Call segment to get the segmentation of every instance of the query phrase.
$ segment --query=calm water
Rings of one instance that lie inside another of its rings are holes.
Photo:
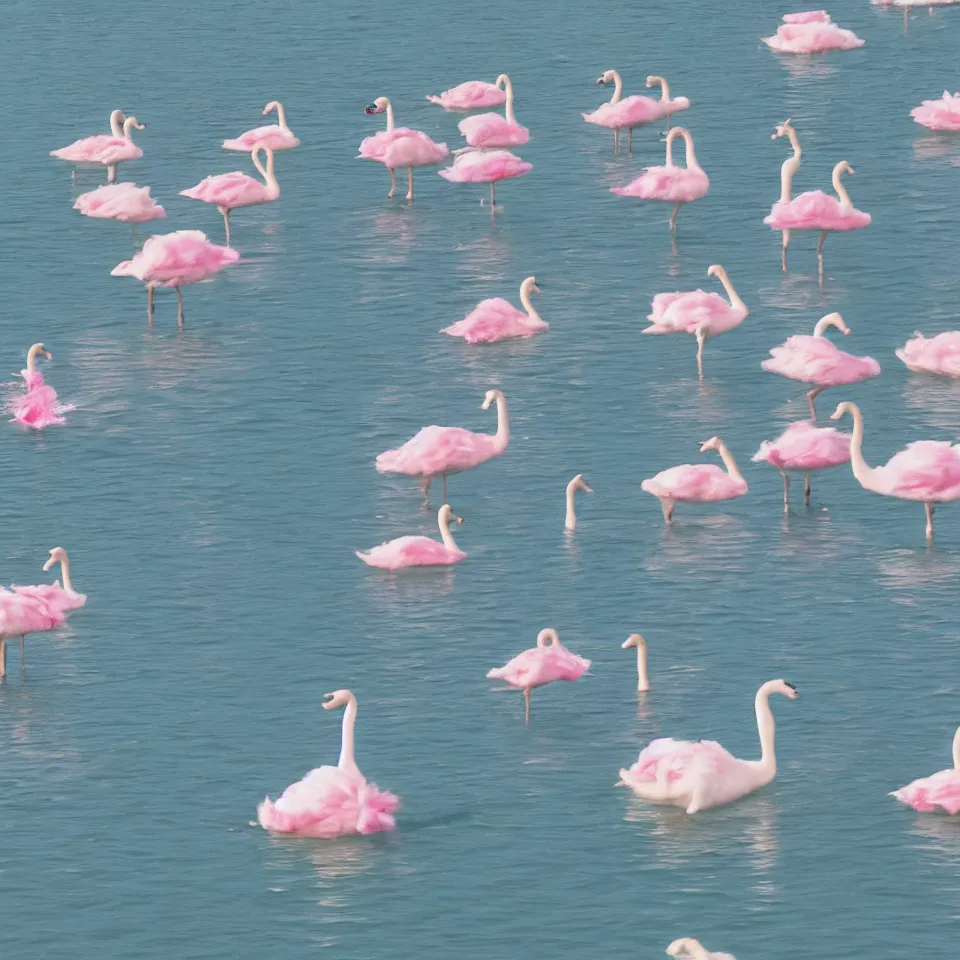
[[[23,674],[14,648],[0,695],[0,946],[17,960],[474,958],[658,957],[672,938],[688,934],[747,960],[947,956],[958,938],[960,823],[902,809],[886,791],[945,766],[960,713],[958,602],[960,506],[938,512],[936,547],[924,545],[922,508],[865,494],[845,469],[815,480],[813,506],[782,516],[778,473],[748,460],[760,443],[806,412],[803,389],[759,370],[767,349],[838,309],[854,331],[843,347],[881,360],[884,376],[850,392],[866,412],[868,460],[881,463],[911,439],[958,436],[960,386],[908,375],[892,353],[916,328],[931,333],[958,327],[956,202],[960,139],[923,131],[907,110],[955,85],[960,11],[915,15],[905,38],[900,15],[837,0],[830,13],[868,40],[861,51],[782,60],[761,45],[783,11],[757,0],[718,9],[700,0],[524,5],[498,0],[452,12],[448,4],[236,2],[10,3],[0,36],[11,125],[1,218],[5,371],[19,370],[28,345],[42,339],[55,354],[46,376],[74,410],[66,426],[27,436],[10,424],[1,431],[5,582],[37,582],[49,547],[67,545],[88,604],[59,635],[30,638]],[[244,264],[185,292],[187,331],[177,334],[173,294],[158,293],[156,325],[147,329],[143,287],[108,274],[131,251],[127,229],[74,214],[71,197],[103,179],[88,170],[72,188],[69,169],[46,152],[104,127],[113,106],[139,116],[144,159],[123,169],[168,206],[167,229],[198,227],[221,240],[218,213],[176,195],[205,175],[246,166],[218,142],[255,125],[263,102],[280,97],[304,146],[277,158],[282,199],[232,218]],[[424,94],[508,71],[534,172],[502,187],[494,223],[475,189],[418,173],[416,205],[386,201],[386,172],[353,159],[358,141],[383,123],[361,111],[378,94],[394,99],[398,120],[457,146],[456,117],[426,103]],[[351,553],[397,535],[436,531],[411,482],[376,475],[372,458],[429,422],[493,430],[479,403],[491,386],[507,392],[515,435],[505,457],[450,482],[468,560],[455,569],[390,576],[366,569]],[[773,786],[736,806],[696,816],[639,805],[613,786],[619,770],[655,735],[716,738],[740,756],[758,753],[751,698],[760,682],[782,675],[800,687],[799,701],[776,701],[780,774]],[[339,718],[320,710],[321,694],[342,686],[358,692],[360,768],[405,804],[395,834],[333,843],[273,839],[251,824],[257,802],[338,754]],[[665,227],[669,209],[625,201],[606,192],[663,156],[656,129],[638,134],[633,157],[612,158],[612,136],[579,120],[606,96],[593,79],[618,66],[629,93],[660,72],[695,105],[684,117],[712,183],[710,196],[681,212],[676,252]],[[813,239],[795,239],[789,276],[780,275],[778,237],[763,226],[788,148],[769,134],[790,115],[805,148],[795,190],[826,188],[835,161],[850,160],[854,203],[875,216],[870,230],[828,239],[825,292],[817,292]],[[705,381],[697,383],[691,339],[638,337],[654,292],[703,286],[708,264],[722,262],[753,313],[740,330],[707,345]],[[696,442],[722,435],[746,471],[751,494],[713,509],[680,507],[672,531],[639,481],[672,464],[698,460]],[[526,646],[546,624],[595,665],[584,681],[535,693],[532,727],[524,728],[520,695],[497,692],[483,674]],[[529,343],[475,349],[436,334],[485,296],[509,296],[530,273],[545,287],[537,303],[552,330]],[[578,471],[593,484],[575,539],[563,536],[563,486]],[[633,655],[618,646],[635,629],[649,638],[653,692],[637,701]],[[819,401],[824,417],[844,395],[834,390]]]

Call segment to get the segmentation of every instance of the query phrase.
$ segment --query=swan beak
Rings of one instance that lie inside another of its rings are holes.
[[[462,517],[456,516],[452,518],[456,521],[457,525],[461,525],[464,523],[464,519]]]
[[[596,85],[604,85],[605,83],[604,79],[601,75],[596,81]]]
[[[42,568],[45,573],[50,570],[52,566],[54,566],[56,562],[54,558],[52,557],[46,561]]]
[[[838,420],[842,417],[842,413],[838,408],[830,417],[831,420]]]
[[[583,492],[591,494],[595,491],[589,485],[584,482],[582,488]]]
[[[849,175],[855,175],[855,170],[851,167],[848,166],[847,171]]]
[[[43,355],[46,359],[51,360],[52,360],[52,353],[48,351],[45,351]]]

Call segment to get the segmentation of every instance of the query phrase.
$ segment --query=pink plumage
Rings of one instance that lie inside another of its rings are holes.
[[[381,569],[394,570],[416,566],[452,565],[466,558],[466,554],[461,551],[448,549],[443,544],[424,536],[405,536],[382,544],[364,553],[357,551],[356,555],[367,565]]]
[[[942,770],[928,777],[918,779],[890,794],[901,802],[920,812],[933,812],[940,809],[951,815],[960,814],[960,728],[957,729],[953,742],[953,754],[954,768]]]
[[[582,113],[583,119],[589,123],[615,129],[632,128],[648,124],[660,119],[666,115],[660,100],[640,95],[631,95],[615,103],[604,103],[591,112]],[[687,102],[678,105],[668,112],[685,109],[689,106],[689,101],[684,98],[676,98]]]
[[[114,276],[133,276],[147,284],[174,287],[196,283],[219,272],[240,259],[240,255],[234,248],[212,244],[201,231],[183,230],[153,236],[147,239],[142,249],[130,260],[121,262],[110,273]]]
[[[396,826],[395,814],[399,806],[399,798],[369,782],[360,774],[325,765],[310,771],[304,778],[288,787],[275,803],[267,797],[257,808],[258,822],[267,830],[309,838],[328,839],[348,835],[365,835],[392,830]]]
[[[557,645],[529,648],[513,658],[502,667],[491,669],[487,674],[488,679],[501,680],[518,689],[531,689],[558,681],[576,681],[590,668],[591,661],[570,652],[563,646]]]
[[[778,201],[773,205],[771,213],[762,221],[773,229],[812,230],[835,232],[856,230],[868,226],[872,220],[871,215],[853,208],[845,210],[837,199],[819,190],[802,193],[788,202]]]
[[[953,445],[945,441],[915,441],[899,452],[885,465],[873,469],[868,488],[879,493],[917,502],[932,503],[950,502],[960,499],[960,445]]]
[[[166,217],[166,211],[150,197],[150,187],[138,187],[133,183],[121,183],[104,185],[77,197],[73,207],[83,215],[95,218],[112,219],[125,223],[139,223]]]
[[[47,631],[62,626],[65,621],[63,615],[54,608],[48,607],[43,601],[31,596],[9,591],[0,587],[0,640],[29,633]]]
[[[452,182],[471,183],[493,183],[502,180],[521,176],[533,169],[533,165],[523,160],[507,150],[472,150],[456,156],[453,166],[438,171],[439,175]]]
[[[820,428],[808,421],[799,421],[792,424],[774,441],[764,441],[753,458],[753,462],[765,462],[782,471],[799,471],[806,472],[835,467],[849,462],[851,457],[850,443],[852,437],[833,428]]]
[[[446,110],[459,112],[502,105],[506,99],[506,92],[495,84],[481,81],[466,81],[437,95],[429,95],[425,98],[432,103],[440,105]]]
[[[738,772],[741,763],[716,741],[679,741],[672,738],[659,738],[654,740],[640,753],[636,762],[630,767],[621,771],[622,780],[627,786],[662,783],[676,783],[692,772],[699,776],[705,774],[721,776]]]
[[[68,146],[51,152],[51,156],[76,163],[93,163],[107,165],[138,159],[143,156],[143,152],[130,138],[107,135],[96,135],[79,140]]]
[[[45,383],[42,371],[25,369],[21,371],[27,391],[13,396],[10,404],[13,415],[11,421],[36,430],[64,423],[66,419],[61,415],[73,408],[62,405],[59,401],[55,389]]]
[[[915,332],[912,339],[906,342],[904,346],[896,351],[896,356],[912,371],[952,377],[960,377],[960,331],[948,331],[927,339],[920,332]]]
[[[279,198],[280,188],[274,177],[269,177],[265,183],[237,170],[229,173],[209,176],[193,187],[180,191],[180,195],[214,205],[223,210],[228,210],[271,202]],[[268,152],[268,158],[272,159],[272,152]]]
[[[817,10],[815,11],[807,11],[789,14],[785,14],[782,18],[784,22],[789,24],[822,23],[831,23],[831,18],[825,10]]]
[[[468,117],[459,123],[458,128],[470,146],[480,148],[507,147],[525,145],[529,140],[529,129],[519,124],[511,121],[496,113],[486,113],[480,115]]]
[[[702,329],[714,335],[728,331],[740,325],[749,312],[731,304],[719,294],[698,289],[691,292],[675,292],[656,294],[652,302],[652,311],[647,318],[651,325],[640,332],[647,334],[694,333]]]
[[[625,186],[610,188],[610,192],[622,196],[678,203],[688,203],[705,196],[709,188],[709,179],[702,169],[689,170],[680,166],[658,166],[646,168],[642,174]]]
[[[715,464],[684,464],[667,469],[642,482],[641,489],[660,498],[684,502],[712,502],[732,499],[746,494],[749,486],[742,478],[734,477]]]
[[[534,277],[525,279],[520,290],[520,297],[526,312],[519,310],[507,301],[498,297],[483,300],[463,319],[439,331],[451,336],[461,337],[468,343],[491,343],[510,338],[529,338],[549,328],[530,303],[529,296],[531,292],[540,293]]]
[[[424,133],[403,127],[388,131],[381,131],[363,140],[360,145],[358,158],[369,159],[383,163],[389,169],[404,167],[415,167],[438,164],[448,157],[449,151],[445,143],[437,143]]]
[[[431,425],[424,427],[412,438],[400,447],[380,454],[376,459],[376,470],[381,473],[396,473],[414,476],[429,477],[454,474],[473,468],[503,452],[495,435],[476,433],[462,428]]]
[[[19,595],[29,598],[41,604],[54,615],[61,615],[84,606],[87,599],[86,595],[64,589],[57,581],[56,583],[25,586],[12,585],[12,590]]]
[[[300,145],[300,141],[287,126],[286,115],[283,105],[278,101],[272,101],[265,106],[263,112],[264,116],[276,109],[278,116],[278,123],[259,127],[246,131],[237,138],[225,140],[222,145],[225,149],[250,153],[259,145],[267,147],[274,151],[281,151],[295,148]]]
[[[911,110],[910,114],[917,123],[934,130],[951,131],[960,131],[960,93],[951,94],[944,90],[941,100],[927,100]]]
[[[771,358],[760,362],[763,369],[791,379],[824,387],[853,384],[878,376],[881,371],[879,363],[869,356],[858,357],[840,350],[828,339],[822,336],[796,335],[787,339],[784,344],[770,350]]]
[[[849,30],[841,28],[831,22],[830,17],[823,10],[797,14],[789,14],[783,17],[785,23],[777,28],[775,36],[762,38],[769,47],[779,52],[792,53],[816,53],[834,50],[849,50],[863,46],[865,41]]]

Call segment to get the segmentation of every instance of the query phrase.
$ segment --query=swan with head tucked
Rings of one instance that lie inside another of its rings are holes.
[[[654,740],[640,754],[636,763],[628,769],[621,769],[619,785],[628,786],[638,798],[650,802],[681,807],[689,814],[730,803],[760,789],[773,781],[777,772],[775,749],[775,722],[769,703],[770,696],[775,693],[794,699],[798,696],[796,688],[781,678],[767,682],[760,687],[755,698],[755,709],[761,746],[761,760],[743,760],[735,757],[715,741],[688,742],[665,738]]]
[[[635,646],[637,653],[637,661],[638,681],[637,688],[638,692],[646,692],[650,689],[648,676],[647,659],[647,645],[643,636],[638,634],[631,634],[622,645],[622,649],[628,649]]]
[[[273,832],[313,838],[330,839],[341,836],[370,834],[394,829],[399,800],[396,795],[383,791],[364,777],[355,761],[354,730],[357,714],[357,699],[350,690],[338,690],[325,695],[324,710],[345,709],[341,732],[341,749],[337,766],[323,766],[313,769],[300,780],[288,787],[275,803],[267,796],[257,809],[258,821],[262,827]]]
[[[442,427],[434,425],[425,427],[399,448],[386,451],[376,458],[376,470],[383,474],[397,473],[421,478],[421,488],[426,499],[432,480],[442,478],[444,503],[446,499],[446,481],[448,476],[473,468],[503,453],[509,444],[510,431],[506,398],[501,390],[488,390],[480,409],[487,410],[495,403],[497,408],[497,430],[495,434],[477,433],[458,427]]]
[[[576,528],[577,522],[577,518],[575,508],[575,497],[578,490],[590,494],[594,492],[592,488],[586,483],[582,474],[578,474],[567,484],[565,499],[566,504],[565,527],[566,531],[572,531]]]
[[[954,445],[947,441],[915,441],[896,454],[882,467],[869,467],[862,453],[864,422],[860,408],[852,402],[841,402],[830,419],[837,420],[850,413],[854,421],[853,438],[851,444],[851,464],[854,476],[863,488],[882,495],[923,503],[926,515],[926,535],[929,540],[933,538],[933,516],[935,504],[960,500],[960,444]]]
[[[531,276],[526,278],[521,284],[519,297],[524,310],[519,310],[507,301],[499,297],[484,299],[463,319],[439,331],[444,334],[464,339],[468,343],[475,344],[479,343],[486,344],[508,339],[529,338],[549,328],[549,324],[541,319],[530,298],[532,294],[541,293],[536,278]]]
[[[230,213],[232,209],[262,204],[274,201],[280,196],[280,187],[274,171],[274,153],[271,148],[258,144],[251,152],[252,162],[264,180],[263,182],[239,171],[207,177],[194,187],[179,192],[183,196],[216,206],[225,220],[226,245],[230,245]],[[266,156],[266,167],[260,162],[259,155],[262,151]]]
[[[680,960],[736,960],[732,955],[724,952],[712,952],[707,950],[700,941],[694,938],[682,938],[673,941],[666,950],[667,955]]]

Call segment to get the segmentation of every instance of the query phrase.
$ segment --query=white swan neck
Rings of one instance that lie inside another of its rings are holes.
[[[496,399],[498,424],[495,439],[497,445],[500,450],[504,450],[508,445],[510,437],[510,431],[507,404],[506,399],[502,392],[498,391]]]
[[[446,511],[441,511],[438,516],[438,524],[442,541],[446,549],[452,552],[460,552],[450,529],[450,517]]]
[[[723,462],[729,476],[744,483],[744,479],[732,454],[724,442],[720,440],[717,451]]]
[[[851,463],[854,476],[863,487],[870,488],[874,470],[866,462],[862,453],[862,448],[864,433],[864,420],[860,408],[854,404],[850,404],[854,424],[851,445]]]
[[[565,529],[572,530],[576,529],[577,520],[575,508],[575,498],[577,486],[576,478],[569,482],[566,488],[566,504]]]
[[[611,105],[619,103],[622,97],[623,83],[622,79],[618,71],[614,70],[613,73],[615,86],[613,95],[609,102]]]
[[[685,161],[687,169],[698,170],[702,170],[698,163],[695,153],[693,136],[688,130],[684,129],[682,134],[684,139],[685,147]]]
[[[123,123],[126,117],[121,110],[113,110],[110,116],[110,128],[112,136],[116,138],[120,138],[124,136]]]
[[[357,700],[352,694],[346,706],[341,729],[341,750],[338,765],[339,769],[359,775],[360,772],[355,761],[355,746],[354,731],[358,709]]]
[[[273,151],[259,144],[255,149],[252,155],[252,159],[256,168],[265,181],[265,186],[279,190],[279,185],[274,172],[274,155]],[[266,155],[267,161],[266,167],[263,166],[259,159],[259,155],[261,151]]]
[[[775,722],[769,702],[769,696],[772,691],[770,681],[758,690],[755,700],[755,709],[761,748],[761,759],[759,765],[764,775],[771,780],[775,777],[777,770],[777,764],[775,752]]]
[[[527,314],[530,319],[540,320],[540,317],[530,298],[530,291],[525,281],[521,286],[520,291],[520,301]]]
[[[516,125],[514,109],[514,92],[512,84],[508,76],[504,76],[504,87],[506,95],[505,110],[505,116],[508,123]]]
[[[726,272],[723,268],[718,268],[714,273],[720,280],[729,298],[731,307],[748,313],[747,307],[739,297]]]
[[[274,106],[276,110],[278,118],[278,126],[284,130],[289,130],[287,123],[284,106],[279,101],[275,101]]]
[[[387,121],[386,132],[391,133],[394,129],[394,114],[392,104],[388,98],[386,101],[386,115]]]
[[[637,648],[638,692],[647,692],[649,688],[647,653],[646,643],[638,643]]]
[[[848,193],[842,181],[843,163],[835,165],[832,176],[832,184],[837,195],[841,210],[847,211],[853,209],[853,205]]]
[[[959,726],[954,738],[952,751],[953,755],[954,768],[960,771],[960,728]]]

